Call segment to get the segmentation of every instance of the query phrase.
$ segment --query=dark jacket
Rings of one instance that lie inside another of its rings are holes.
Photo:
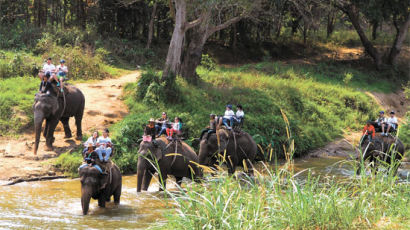
[[[154,138],[155,140],[156,130],[154,125],[152,128],[148,125],[146,125],[144,129],[144,133],[145,135],[149,135],[152,136],[153,140]]]
[[[48,81],[43,81],[40,83],[39,90],[42,93],[48,93],[46,92],[52,93],[53,88],[52,87],[51,83]]]

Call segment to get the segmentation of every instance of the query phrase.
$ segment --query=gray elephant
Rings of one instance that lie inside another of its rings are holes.
[[[243,131],[235,132],[237,131],[226,130],[221,128],[217,130],[215,134],[212,134],[208,137],[202,139],[200,143],[199,158],[199,162],[201,165],[212,166],[216,164],[218,155],[223,156],[225,155],[225,162],[228,168],[228,172],[232,175],[235,171],[236,166],[243,165],[245,161],[248,169],[248,175],[253,175],[253,167],[251,162],[254,161],[257,154],[257,145],[251,136],[247,133]]]
[[[392,164],[392,160],[394,159],[396,163],[400,163],[400,162],[403,157],[405,149],[403,144],[398,138],[391,136],[386,137],[378,134],[371,142],[367,138],[361,142],[360,149],[360,157],[363,162],[369,161],[376,170],[377,173],[377,164],[381,161],[387,163],[391,168]],[[356,173],[359,174],[361,169],[361,164],[360,163]],[[396,172],[399,165],[400,164],[396,164],[394,170],[394,175]]]
[[[46,139],[46,144],[47,150],[52,150],[52,145],[54,141],[54,132],[59,121],[61,121],[64,127],[65,137],[68,138],[72,136],[69,124],[69,118],[74,116],[75,118],[77,129],[77,139],[82,140],[82,130],[81,125],[85,103],[85,99],[83,93],[77,88],[71,85],[66,84],[64,92],[65,93],[65,97],[61,94],[57,96],[50,94],[46,94],[40,93],[36,94],[33,106],[35,131],[35,139],[34,154],[37,154],[43,120],[46,121],[43,135]]]
[[[108,173],[102,173],[101,168],[99,170],[96,166],[84,165],[79,168],[79,172],[81,184],[81,201],[83,213],[85,215],[88,213],[90,200],[92,198],[98,200],[98,206],[105,207],[105,202],[110,200],[110,196],[114,196],[114,204],[120,204],[120,199],[122,187],[122,176],[119,168],[113,163],[111,170],[108,170]]]
[[[182,141],[168,141],[165,137],[161,137],[152,142],[143,141],[140,143],[139,154],[137,169],[137,192],[141,192],[141,189],[147,191],[152,177],[156,173],[155,167],[157,167],[155,161],[158,162],[159,170],[162,177],[158,181],[162,181],[165,189],[167,176],[172,175],[176,177],[177,184],[181,185],[183,176],[184,177],[197,180],[202,177],[202,171],[198,164],[198,157],[191,147]],[[171,155],[173,153],[178,153],[178,155]],[[160,185],[160,191],[163,189]],[[170,157],[166,154],[171,154]]]

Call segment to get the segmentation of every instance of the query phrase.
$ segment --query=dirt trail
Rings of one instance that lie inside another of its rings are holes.
[[[0,140],[0,180],[9,180],[19,178],[29,178],[43,176],[54,176],[56,173],[47,161],[58,156],[62,153],[73,149],[82,142],[75,140],[76,127],[74,123],[74,118],[70,118],[70,127],[74,138],[64,139],[63,125],[60,122],[55,133],[54,151],[45,151],[45,140],[42,135],[41,138],[37,157],[33,155],[34,137],[34,130],[30,130],[19,138],[15,139],[2,137]],[[139,76],[139,72],[135,72],[118,78],[104,80],[93,83],[87,83],[75,84],[84,93],[86,101],[84,116],[82,122],[83,134],[89,134],[94,130],[100,130],[122,119],[128,112],[127,108],[121,100],[122,90],[123,86],[127,83],[136,81]]]

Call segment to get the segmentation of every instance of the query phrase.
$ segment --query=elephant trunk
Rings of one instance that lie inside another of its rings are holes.
[[[42,115],[36,115],[36,113],[34,118],[35,124],[35,142],[34,151],[34,155],[37,155],[37,152],[39,144],[41,132],[42,125],[44,118]]]
[[[91,198],[91,188],[87,187],[82,187],[81,192],[82,192],[81,201],[83,213],[83,215],[87,215],[89,208],[89,206]]]
[[[144,167],[144,161],[146,160],[141,157],[140,156],[138,160],[137,171],[137,192],[141,192],[141,188],[144,175],[145,170]]]
[[[205,143],[201,143],[200,145],[199,158],[199,163],[202,165],[206,165],[207,157],[208,153],[207,148]]]

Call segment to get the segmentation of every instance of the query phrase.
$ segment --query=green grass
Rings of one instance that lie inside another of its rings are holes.
[[[120,154],[136,155],[136,148],[132,146],[141,138],[143,125],[147,123],[150,117],[158,118],[162,111],[167,111],[171,120],[176,116],[181,117],[189,137],[187,142],[195,145],[194,138],[199,137],[200,131],[208,125],[208,118],[210,113],[223,114],[226,103],[242,104],[245,110],[246,117],[244,129],[254,136],[255,140],[264,147],[273,147],[275,156],[283,157],[283,144],[287,143],[286,128],[282,120],[281,108],[289,118],[291,134],[291,139],[295,141],[295,156],[302,156],[311,150],[322,146],[350,130],[360,130],[365,121],[376,116],[378,108],[375,102],[357,87],[363,87],[367,90],[391,90],[392,84],[365,83],[368,76],[363,72],[354,72],[354,77],[347,83],[343,82],[343,75],[336,77],[323,71],[322,67],[304,67],[287,65],[280,62],[265,62],[237,67],[218,67],[214,70],[209,71],[201,66],[198,70],[201,80],[200,86],[195,86],[178,77],[176,98],[168,98],[163,101],[161,86],[156,84],[156,74],[151,72],[143,74],[139,82],[127,85],[124,90],[124,99],[130,110],[130,115],[112,127],[112,136],[121,147]],[[125,163],[121,167],[131,169],[136,166]],[[326,80],[327,76],[333,80]]]
[[[363,229],[386,228],[405,229],[410,223],[410,210],[408,206],[410,195],[410,188],[408,183],[397,183],[397,178],[383,175],[373,176],[362,176],[343,179],[336,179],[332,177],[313,177],[301,178],[283,170],[274,171],[267,169],[267,173],[263,175],[258,175],[255,180],[247,178],[238,179],[219,172],[216,177],[209,177],[205,185],[194,183],[179,192],[166,192],[172,199],[172,203],[176,206],[176,210],[169,211],[166,216],[168,221],[165,225],[157,228],[164,229]]]
[[[29,77],[15,77],[7,79],[0,80],[0,135],[13,135],[17,134],[22,131],[24,131],[33,124],[33,120],[32,105],[35,93],[37,92],[39,83],[37,78]]]

